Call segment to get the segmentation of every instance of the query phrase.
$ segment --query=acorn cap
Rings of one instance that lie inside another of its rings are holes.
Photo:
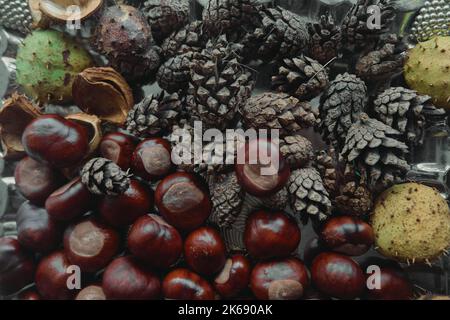
[[[80,20],[83,20],[87,18],[97,11],[103,4],[103,0],[41,0],[39,4],[39,8],[45,15],[54,20],[63,21],[68,21],[73,20],[74,13],[73,10],[70,10],[70,6],[80,6]]]

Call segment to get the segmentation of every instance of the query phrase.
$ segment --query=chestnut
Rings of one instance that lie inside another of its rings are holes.
[[[94,206],[95,198],[81,181],[81,178],[78,177],[55,191],[48,197],[45,203],[45,206],[48,213],[53,219],[60,221],[69,221],[81,216],[91,210]]]
[[[106,297],[102,287],[99,285],[91,285],[82,289],[77,295],[75,299],[76,300],[106,300]]]
[[[150,266],[163,269],[168,268],[177,262],[181,255],[183,250],[183,241],[178,231],[159,216],[151,214],[140,217],[132,226],[128,235],[128,248],[132,254]]]
[[[114,132],[108,134],[104,136],[100,143],[99,148],[101,156],[107,159],[111,160],[124,170],[130,169],[132,155],[135,149],[135,144],[133,138],[123,133],[118,132]]]
[[[67,281],[72,274],[68,271],[71,264],[67,258],[63,251],[57,251],[43,258],[39,263],[37,267],[35,278],[36,287],[43,299],[54,300],[69,300],[73,298],[77,291],[77,290],[68,288]]]
[[[162,286],[163,295],[165,299],[176,300],[215,300],[216,296],[213,287],[204,279],[195,273],[185,269],[177,269],[172,271],[164,278]]]
[[[153,194],[152,190],[135,180],[131,180],[129,188],[122,194],[118,196],[105,196],[99,203],[99,213],[107,223],[115,227],[127,226],[132,224],[140,217],[148,213],[154,205]]]
[[[119,236],[116,231],[93,218],[87,218],[75,224],[73,224],[66,229],[64,236],[64,247],[65,253],[71,264],[79,266],[82,272],[95,272],[103,268],[111,262],[114,256],[118,253],[119,245]]]
[[[214,286],[216,290],[222,297],[227,298],[232,298],[238,296],[243,290],[247,288],[249,284],[251,268],[250,263],[247,258],[240,254],[236,254],[227,260],[224,267],[214,281]]]
[[[87,129],[76,122],[65,119],[58,115],[43,115],[31,122],[25,129],[22,136],[22,143],[27,154],[32,158],[59,168],[66,168],[74,166],[80,163],[85,157],[89,150],[89,139]]]
[[[32,256],[26,251],[16,239],[7,237],[0,238],[0,294],[5,296],[13,294],[33,282],[35,267]]]
[[[225,264],[226,260],[226,248],[219,232],[213,228],[206,226],[195,230],[189,234],[185,240],[184,249],[184,257],[189,266],[196,272],[205,275],[211,275],[221,271]]]
[[[47,198],[51,193],[62,185],[63,179],[56,171],[47,165],[39,162],[29,157],[24,157],[17,165],[14,173],[16,186],[23,196],[28,200],[37,205],[43,206]]]
[[[371,226],[359,218],[347,216],[338,216],[328,220],[323,227],[320,234],[321,239],[326,246],[332,251],[352,256],[358,256],[362,255],[368,251],[374,243],[374,234]]]
[[[25,247],[35,252],[44,253],[49,252],[57,248],[62,240],[63,226],[59,223],[52,219],[44,208],[37,207],[29,202],[24,202],[18,210],[16,218],[18,237],[19,242]]]
[[[286,184],[290,175],[290,169],[279,149],[279,146],[272,141],[267,139],[253,139],[247,143],[238,151],[237,160],[235,167],[236,174],[239,182],[245,191],[257,197],[267,197],[281,190]]]
[[[261,262],[255,265],[250,277],[250,287],[253,293],[258,299],[267,300],[296,300],[301,298],[309,285],[309,279],[307,270],[304,264],[301,260],[294,258],[289,258],[285,259],[269,261],[265,262]]]
[[[288,256],[297,249],[300,242],[301,235],[299,227],[295,221],[282,212],[270,212],[261,210],[251,214],[247,220],[244,235],[244,242],[249,254],[256,259],[264,259],[279,258]]]
[[[159,278],[151,271],[143,266],[133,257],[129,256],[125,256],[113,260],[104,271],[102,286],[105,295],[107,299],[134,300],[142,300],[159,299],[161,292],[161,283]]]
[[[40,297],[39,293],[32,289],[28,289],[20,293],[18,297],[19,300],[41,300],[41,295]]]
[[[171,145],[167,140],[160,138],[151,138],[143,141],[138,145],[132,156],[131,164],[134,173],[138,176],[146,180],[151,180],[155,181],[160,179],[168,174],[172,168],[171,155]]]
[[[408,279],[405,273],[400,269],[396,268],[379,266],[380,268],[380,288],[368,288],[367,294],[367,298],[373,300],[407,300],[412,299],[414,295],[412,283]],[[371,274],[370,273],[366,275],[367,279],[366,282],[371,283],[370,278]]]
[[[341,254],[329,252],[325,252],[318,255],[314,260],[311,269],[311,274],[312,280],[317,289],[330,296],[343,299],[354,299],[361,296],[365,288],[365,277],[361,268],[356,262],[347,256]]]
[[[188,173],[178,172],[168,176],[159,183],[155,192],[155,202],[160,212],[167,222],[176,228],[185,231],[190,231],[200,226],[204,223],[211,213],[212,207],[211,201],[207,189],[196,176]]]

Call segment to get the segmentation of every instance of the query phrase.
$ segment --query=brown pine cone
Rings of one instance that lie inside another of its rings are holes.
[[[321,150],[316,153],[316,158],[314,164],[317,169],[321,175],[324,185],[326,189],[329,193],[332,198],[338,194],[338,182],[337,184],[338,176],[338,156],[335,151],[332,147],[327,150]]]
[[[285,187],[273,195],[269,197],[261,199],[262,205],[266,208],[270,209],[271,210],[275,210],[284,211],[288,205],[289,203],[289,196],[288,189]]]
[[[207,38],[205,33],[203,31],[203,21],[194,21],[181,29],[173,33],[168,37],[164,41],[161,46],[162,55],[167,59],[174,56],[190,52],[200,52],[205,46],[207,42]]]
[[[121,168],[112,161],[104,158],[94,158],[87,163],[82,169],[81,174],[81,182],[87,187],[91,193],[98,195],[103,195],[116,196],[125,192],[129,188],[130,182],[129,174],[121,170]]]
[[[313,158],[313,147],[311,141],[304,137],[300,135],[293,136],[287,136],[280,139],[279,145],[280,151],[283,156],[291,168],[295,169],[306,166]]]
[[[340,27],[336,25],[330,13],[326,15],[322,15],[319,22],[311,23],[307,23],[308,32],[310,36],[310,41],[308,50],[309,52],[309,56],[318,61],[322,64],[326,64],[339,55],[342,45],[341,40],[341,31]]]
[[[162,64],[157,73],[156,78],[159,86],[164,90],[170,93],[180,92],[184,92],[188,89],[190,78],[191,80],[190,68],[193,58],[194,52],[188,52],[188,53],[177,55],[168,59],[164,64]]]

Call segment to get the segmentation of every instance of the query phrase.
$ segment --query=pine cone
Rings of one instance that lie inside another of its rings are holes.
[[[312,218],[317,222],[321,222],[326,220],[330,216],[332,207],[328,192],[325,188],[321,177],[318,171],[314,168],[309,167],[296,170],[292,172],[288,182],[288,188],[290,196],[290,201],[295,214],[302,215],[304,219]]]
[[[283,156],[286,160],[289,165],[292,169],[296,169],[305,166],[312,160],[313,156],[313,147],[311,141],[304,137],[300,135],[296,135],[294,136],[287,136],[280,139],[279,145],[280,151]]]
[[[174,124],[178,122],[182,115],[182,103],[177,94],[169,95],[163,92],[161,94],[148,96],[142,101],[134,106],[129,112],[126,122],[126,130],[137,137],[145,137],[157,134],[163,131],[171,129]]]
[[[446,112],[442,109],[437,109],[432,103],[432,98],[428,96],[424,96],[419,94],[415,91],[401,87],[392,87],[380,94],[374,101],[374,109],[377,119],[397,130],[403,135],[402,140],[403,142],[414,145],[422,144],[426,115],[433,114],[443,114]]]
[[[338,176],[338,161],[335,149],[331,147],[327,150],[321,150],[316,153],[316,158],[314,164],[316,168],[319,172],[322,178],[325,187],[328,192],[333,199],[338,193],[338,182],[337,184]]]
[[[170,58],[163,64],[162,64],[157,73],[156,78],[159,86],[163,89],[170,93],[179,92],[185,92],[189,86],[189,82],[191,77],[190,72],[190,65],[191,65],[194,53],[193,52],[189,52],[184,54],[178,55]]]
[[[89,190],[92,194],[100,195],[117,196],[124,193],[129,187],[130,183],[130,179],[128,174],[120,169],[120,167],[110,160],[103,158],[94,158],[87,163],[82,169],[81,174],[81,181]]]
[[[200,54],[196,54],[191,65],[191,79],[188,90],[187,103],[189,109],[194,119],[202,121],[205,128],[211,128],[226,129],[234,119],[236,114],[239,109],[251,95],[255,82],[253,78],[253,74],[240,63],[240,57],[236,54],[235,47],[226,41],[226,37],[223,36],[213,41],[208,42],[207,47]]]
[[[344,46],[347,50],[354,52],[356,50],[372,50],[376,45],[379,39],[380,35],[387,32],[391,26],[396,14],[391,0],[357,0],[357,1],[346,15],[342,24],[342,38]],[[381,26],[377,26],[373,28],[369,28],[369,22],[374,22],[373,17],[374,13],[368,8],[372,6],[380,10],[381,18]]]
[[[358,115],[365,109],[367,101],[367,88],[362,80],[351,74],[346,73],[337,76],[335,80],[331,82],[328,88],[321,97],[320,116],[321,120],[319,128],[324,139],[338,149],[342,148],[348,130],[352,124],[358,119]]]
[[[178,30],[189,22],[190,10],[190,5],[188,0],[148,0],[143,4],[142,12],[144,12],[151,27],[153,36],[158,43],[162,41],[173,32]]]
[[[366,55],[361,57],[358,61],[355,68],[358,76],[365,80],[375,81],[379,81],[383,79],[388,79],[402,72],[404,63],[406,60],[406,48],[402,42],[398,39],[396,35],[392,35],[380,46],[375,50],[370,52]]]
[[[212,203],[213,203],[213,210],[209,220],[221,228],[228,227],[234,223],[235,219],[240,213],[243,205],[244,193],[240,185],[237,180],[236,174],[232,170],[230,173],[218,175],[214,174],[210,175],[208,180]]]
[[[298,99],[283,93],[276,93],[266,92],[253,96],[248,99],[241,112],[246,128],[263,129],[276,129],[280,130],[280,136],[295,135],[299,131],[313,126],[316,122],[316,114],[309,103],[305,102],[300,102]]]
[[[322,15],[319,22],[309,23],[307,25],[308,32],[310,36],[310,40],[308,48],[308,55],[322,64],[326,64],[339,55],[342,46],[341,31],[340,27],[336,25],[330,13],[326,15]]]
[[[161,46],[162,54],[166,59],[177,55],[186,53],[191,52],[199,52],[206,46],[207,40],[206,34],[203,31],[203,21],[194,21],[181,29],[173,33],[167,38],[164,41]]]
[[[5,28],[20,32],[20,33],[25,34],[30,32],[33,20],[28,2],[27,0],[0,0],[0,26],[4,26]]]
[[[341,154],[347,163],[354,163],[357,170],[365,171],[367,176],[368,185],[371,190],[377,192],[403,180],[405,173],[410,167],[405,159],[405,155],[408,151],[408,147],[401,140],[401,133],[387,125],[377,120],[369,118],[367,114],[361,113],[358,121],[351,126],[347,135],[344,147]]]
[[[273,195],[269,197],[263,198],[261,200],[264,207],[269,209],[272,210],[284,211],[288,205],[289,203],[289,196],[288,189],[285,187]]]
[[[302,55],[296,58],[289,58],[283,59],[278,69],[278,74],[272,77],[272,87],[278,91],[287,93],[299,99],[309,100],[319,95],[329,84],[329,80],[327,70],[317,61]]]

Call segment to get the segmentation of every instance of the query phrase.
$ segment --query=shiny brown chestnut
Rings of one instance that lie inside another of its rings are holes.
[[[207,189],[196,176],[188,173],[178,172],[167,177],[160,182],[155,193],[155,202],[160,212],[167,222],[179,230],[190,231],[202,225],[210,215],[212,208],[211,201]]]
[[[94,208],[95,198],[89,191],[81,181],[81,178],[78,177],[55,191],[48,197],[45,203],[45,206],[48,213],[53,219],[60,221],[69,221],[81,216]]]
[[[317,289],[330,296],[343,299],[354,299],[361,296],[363,294],[365,287],[365,277],[361,268],[356,262],[347,256],[341,254],[330,252],[326,252],[318,255],[314,260],[311,269],[311,274],[312,280]]]
[[[76,300],[106,300],[106,298],[105,294],[101,285],[91,285],[82,289],[77,295],[75,299]]]
[[[407,276],[401,269],[389,267],[378,266],[380,272],[379,274],[373,273],[369,273],[365,276],[367,277],[366,282],[372,286],[368,287],[366,297],[372,300],[408,300],[413,298],[414,294],[412,285]],[[379,287],[377,288],[376,277],[379,277]]]
[[[111,262],[114,256],[118,253],[119,245],[119,234],[113,229],[93,218],[87,218],[77,223],[73,224],[67,228],[64,234],[64,247],[65,253],[71,264],[79,266],[82,272],[95,272],[103,268]]]
[[[18,297],[19,300],[41,300],[41,297],[38,292],[37,292],[33,289],[29,289],[20,293]]]
[[[374,235],[372,227],[367,223],[360,219],[355,217],[345,216],[338,216],[328,220],[322,228],[320,236],[323,243],[332,251],[352,256],[359,256],[364,254],[370,249],[374,242]]]
[[[19,242],[26,248],[39,253],[47,253],[57,248],[61,242],[64,228],[61,224],[52,219],[44,208],[37,207],[29,202],[24,202],[18,210],[16,218],[18,237]]]
[[[248,217],[244,233],[244,242],[249,254],[256,259],[264,259],[279,258],[288,256],[297,249],[300,242],[301,236],[300,229],[295,221],[282,212],[270,212],[262,210],[253,213]]]
[[[180,234],[174,227],[170,225],[159,216],[151,214],[140,217],[132,226],[128,235],[128,247],[131,253],[142,261],[150,266],[163,269],[168,268],[177,262],[181,255],[183,250],[183,241]]]
[[[151,138],[143,141],[138,145],[132,156],[131,164],[134,173],[143,179],[156,181],[167,175],[170,171],[172,167],[171,156],[171,145],[167,140],[160,138]]]
[[[78,291],[75,289],[69,289],[67,282],[72,273],[68,272],[71,265],[63,251],[57,251],[43,258],[39,263],[36,271],[35,280],[37,289],[43,299],[56,300],[68,300],[73,298]]]
[[[100,200],[98,208],[101,216],[109,224],[115,227],[119,227],[131,225],[140,217],[151,211],[154,204],[153,194],[152,190],[135,180],[131,180],[129,188],[122,194],[118,196],[106,196]]]
[[[210,283],[195,273],[185,269],[176,269],[169,273],[163,280],[162,289],[163,295],[165,299],[176,300],[215,300],[216,296],[213,288]]]
[[[272,141],[267,139],[254,139],[247,143],[238,151],[237,160],[235,167],[236,174],[239,182],[245,191],[257,197],[265,197],[273,194],[282,189],[286,184],[290,175],[290,169],[279,149],[279,146]]]
[[[108,134],[104,136],[100,143],[99,148],[101,156],[107,159],[111,160],[124,170],[130,169],[131,164],[131,160],[133,153],[135,149],[135,143],[132,137],[123,133],[118,132],[114,132]]]
[[[242,291],[248,287],[250,279],[251,266],[249,260],[241,254],[236,254],[227,260],[224,267],[214,281],[214,286],[216,290],[222,297],[227,298],[232,298],[238,296]]]
[[[129,256],[125,256],[116,259],[111,262],[105,270],[103,277],[102,286],[104,292],[107,299],[112,300],[144,300],[159,299],[161,292],[161,283],[159,278],[151,271],[143,266],[133,257]]]
[[[286,259],[269,261],[258,263],[254,268],[250,277],[250,287],[253,293],[258,299],[267,300],[296,300],[301,298],[309,285],[309,278],[307,270],[304,264],[301,260],[294,258],[288,258]]]
[[[37,205],[43,206],[48,196],[55,190],[61,186],[64,180],[58,172],[47,165],[39,162],[29,157],[24,157],[17,165],[14,173],[16,186],[23,196],[28,200]]]
[[[76,122],[65,119],[58,115],[43,115],[30,123],[26,128],[22,136],[22,143],[27,154],[31,157],[39,161],[44,162],[59,168],[66,168],[74,166],[80,163],[85,157],[89,150],[89,140],[88,133],[84,127]]]
[[[0,295],[7,296],[16,292],[33,282],[34,273],[35,269],[35,265],[31,254],[26,251],[16,239],[7,237],[0,238]]]

